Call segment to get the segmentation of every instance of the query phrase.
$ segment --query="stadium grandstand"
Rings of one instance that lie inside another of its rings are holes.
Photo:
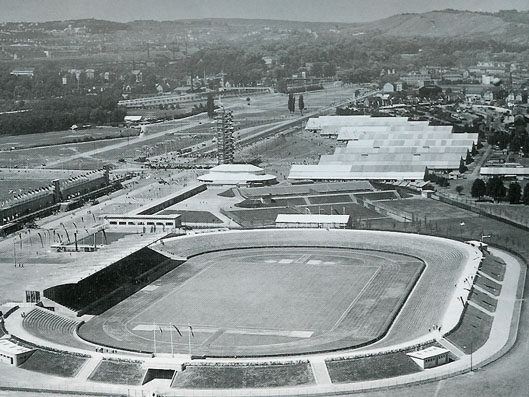
[[[426,122],[409,121],[403,117],[335,116],[323,116],[315,119],[309,119],[305,128],[325,136],[335,137],[342,146],[337,147],[334,154],[321,156],[318,165],[292,165],[288,179],[292,181],[323,180],[327,181],[346,180],[375,180],[384,181],[417,180],[423,179],[426,169],[447,173],[460,168],[463,161],[470,160],[469,153],[474,150],[478,140],[478,134],[464,133],[453,133],[452,126],[431,126]]]

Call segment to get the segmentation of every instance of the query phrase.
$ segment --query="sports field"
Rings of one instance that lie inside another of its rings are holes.
[[[157,352],[171,353],[171,335],[175,352],[198,354],[225,356],[292,354],[343,348],[369,343],[384,334],[423,269],[423,263],[417,259],[404,255],[376,251],[333,248],[252,248],[216,252],[195,256],[142,290],[81,327],[80,334],[83,338],[111,346],[153,352],[155,337]],[[193,326],[193,335],[189,338],[189,325]]]

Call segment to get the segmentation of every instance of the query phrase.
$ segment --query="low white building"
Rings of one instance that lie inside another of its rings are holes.
[[[11,365],[18,366],[27,360],[33,353],[35,349],[30,349],[16,344],[7,339],[0,339],[0,362],[6,363]]]
[[[277,179],[275,175],[266,174],[262,168],[249,164],[222,164],[210,169],[209,173],[198,177],[199,181],[209,184],[218,185],[258,186],[263,186],[277,184]]]
[[[413,352],[407,353],[407,355],[423,369],[431,368],[448,363],[449,361],[449,350],[435,346],[432,346],[425,349]]]
[[[276,228],[316,228],[339,229],[351,228],[352,223],[350,215],[333,215],[311,214],[278,214],[275,221]]]

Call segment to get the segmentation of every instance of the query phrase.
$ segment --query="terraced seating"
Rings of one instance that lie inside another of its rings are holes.
[[[163,255],[148,248],[143,248],[83,279],[77,283],[60,285],[44,290],[44,296],[76,311],[89,310],[89,314],[99,314],[137,290],[141,285],[152,281],[147,273],[165,266],[167,272],[176,264]]]
[[[31,334],[39,338],[60,344],[75,347],[87,347],[83,343],[77,340],[74,336],[74,334],[79,322],[74,320],[65,318],[54,314],[46,310],[40,309],[34,309],[26,315],[22,322],[23,327]]]

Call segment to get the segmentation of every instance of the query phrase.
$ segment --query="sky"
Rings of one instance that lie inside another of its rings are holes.
[[[529,10],[529,0],[350,0],[0,0],[0,22],[41,21],[91,18],[111,20],[124,22],[143,19],[164,20],[207,18],[238,18],[291,20],[321,22],[363,22],[375,20],[403,13],[419,13],[448,8],[477,11],[496,11],[503,9]]]

